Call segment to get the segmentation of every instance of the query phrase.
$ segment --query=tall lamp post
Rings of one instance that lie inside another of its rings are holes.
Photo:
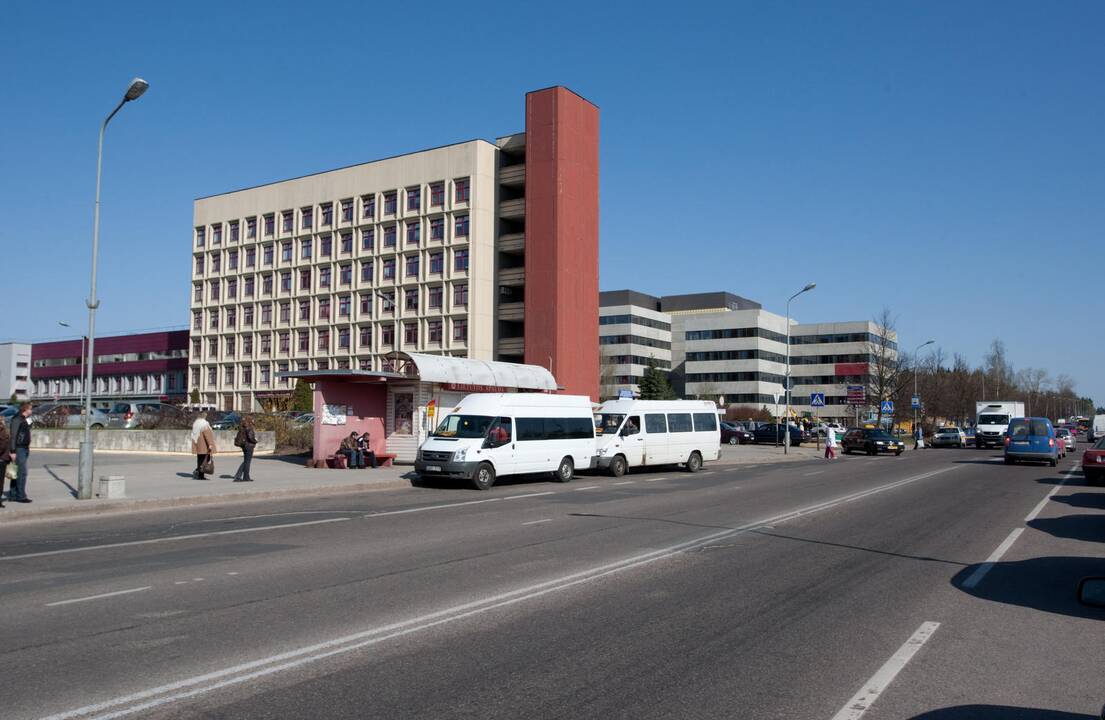
[[[393,371],[398,371],[398,357],[400,346],[399,333],[401,324],[399,317],[398,305],[393,297],[390,297],[380,290],[376,290],[375,295],[381,300],[391,305],[394,317],[394,349],[395,357],[393,363]]]
[[[87,336],[82,335],[80,370],[78,387],[80,387],[80,390],[78,394],[78,404],[83,404],[83,395],[84,391],[83,384],[85,360],[85,349],[87,340]],[[69,328],[73,327],[66,321],[62,321],[58,320],[57,324],[62,327]]]
[[[788,454],[788,447],[790,443],[789,426],[789,421],[791,401],[790,356],[790,315],[789,311],[790,303],[800,295],[813,289],[816,287],[816,283],[809,283],[804,288],[788,298],[786,305],[786,358],[785,385],[784,389],[786,398],[786,409],[784,419],[783,428],[785,433],[784,438],[784,454]]]
[[[918,360],[918,356],[920,349],[927,346],[935,343],[935,340],[930,339],[916,348],[914,354],[914,397],[918,396],[918,369],[919,365]],[[918,407],[913,407],[913,424],[914,432],[916,432],[917,426],[917,415]]]
[[[141,97],[148,88],[148,82],[140,78],[134,78],[129,85],[123,97],[109,115],[104,119],[99,133],[94,214],[94,221],[91,260],[90,293],[86,302],[89,312],[87,339],[87,359],[85,363],[85,387],[88,391],[85,395],[84,433],[79,448],[78,491],[78,499],[90,499],[92,495],[93,463],[93,444],[91,438],[91,405],[94,347],[95,312],[99,304],[96,293],[102,162],[104,135],[109,122],[125,104]]]

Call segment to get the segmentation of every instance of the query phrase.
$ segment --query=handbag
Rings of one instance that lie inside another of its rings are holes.
[[[215,470],[213,458],[209,456],[201,466],[201,472],[204,474],[214,474]]]
[[[18,476],[18,466],[14,463],[9,463],[6,468],[5,473],[5,478],[12,481],[16,480]]]

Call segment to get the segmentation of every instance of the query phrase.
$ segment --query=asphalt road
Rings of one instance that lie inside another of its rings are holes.
[[[0,528],[0,673],[5,679],[0,718],[737,718],[1090,720],[1105,700],[1105,611],[1078,606],[1073,596],[1079,577],[1105,573],[1105,490],[1085,486],[1070,457],[1057,468],[1001,465],[999,453],[972,450],[929,450],[917,453],[756,467],[637,473],[619,479],[583,475],[568,484],[531,480],[498,485],[486,494],[448,485],[299,501],[281,501]]]

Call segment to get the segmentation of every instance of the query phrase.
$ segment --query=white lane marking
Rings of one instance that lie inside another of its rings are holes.
[[[294,668],[333,656],[349,652],[413,633],[561,591],[617,573],[643,566],[716,541],[852,502],[956,469],[962,466],[950,466],[944,468],[847,495],[751,523],[581,571],[392,624],[368,629],[356,633],[233,666],[48,716],[41,720],[64,720],[110,711],[94,716],[94,720],[105,720],[124,716]]]
[[[46,607],[51,607],[83,602],[122,595],[140,592],[150,590],[153,586],[145,586],[143,587],[135,588],[105,593],[89,596],[58,601],[45,604]]]
[[[0,556],[0,561],[16,560],[122,547],[136,546],[202,538],[291,528],[347,521],[349,517],[343,517],[265,526],[180,535],[140,540],[79,547],[9,556]]]
[[[187,584],[188,581],[174,581],[174,585],[183,585]]]
[[[240,573],[236,571],[231,571],[233,572],[227,572],[226,574],[229,576],[235,576],[240,574]]]
[[[656,477],[654,478],[645,478],[644,481],[647,482],[655,482],[667,479],[669,478],[661,477]]]
[[[180,523],[181,525],[188,524],[196,524],[222,522],[226,521],[288,516],[299,515],[338,514],[359,514],[362,510],[322,510],[318,511],[296,511],[251,515],[246,515],[216,518],[192,521],[188,523]]]
[[[501,499],[506,500],[512,500],[533,497],[544,496],[548,495],[557,494],[553,491],[545,491],[547,492],[542,492],[522,494],[518,495],[507,496]]]
[[[922,624],[917,630],[861,688],[831,720],[859,720],[925,643],[929,640],[941,623],[929,621]]]
[[[623,485],[633,484],[636,482],[632,480],[628,480],[630,481],[624,481],[612,483],[612,485],[618,486]]]
[[[200,582],[205,581],[205,578],[199,577],[191,579],[194,582]]]
[[[577,488],[574,488],[575,491],[583,491],[587,490],[596,489],[600,487],[601,486],[594,485],[590,486],[586,486]]]
[[[1024,528],[1015,528],[995,550],[963,583],[963,587],[968,588],[974,588],[1001,558],[1015,542],[1024,530]]]
[[[551,518],[543,519],[525,522],[521,524],[525,526],[539,524],[543,523],[552,522]]]
[[[1025,518],[1025,524],[1035,519],[1038,515],[1046,506],[1051,499],[1073,475],[1077,466],[1072,466],[1071,468],[1063,478],[1040,502]]]
[[[802,476],[806,477],[818,475],[823,473],[825,471],[815,471],[813,472],[806,473]]]
[[[382,511],[364,514],[363,517],[367,518],[406,514],[448,508],[466,506],[501,501],[503,498],[496,497],[487,499],[435,505],[424,506],[402,510]]]

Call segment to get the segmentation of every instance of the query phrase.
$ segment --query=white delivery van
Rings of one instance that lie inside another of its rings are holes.
[[[1088,435],[1089,441],[1095,441],[1105,437],[1105,414],[1099,414],[1094,416],[1090,424]]]
[[[1025,417],[1025,406],[1023,402],[1013,401],[983,401],[976,403],[976,448],[992,447],[1004,447],[1005,436],[1012,418]]]
[[[570,481],[576,468],[591,468],[596,451],[592,404],[587,396],[557,395],[537,393],[468,394],[443,418],[437,428],[422,444],[418,451],[414,470],[421,476],[465,478],[470,480],[476,489],[486,490],[493,486],[496,476],[551,472],[560,483]]]
[[[689,472],[697,472],[705,461],[717,460],[720,456],[720,428],[715,404],[710,401],[674,400],[669,401],[626,399],[610,400],[603,404],[595,416],[597,455],[596,464],[618,477],[632,467],[682,463]]]

